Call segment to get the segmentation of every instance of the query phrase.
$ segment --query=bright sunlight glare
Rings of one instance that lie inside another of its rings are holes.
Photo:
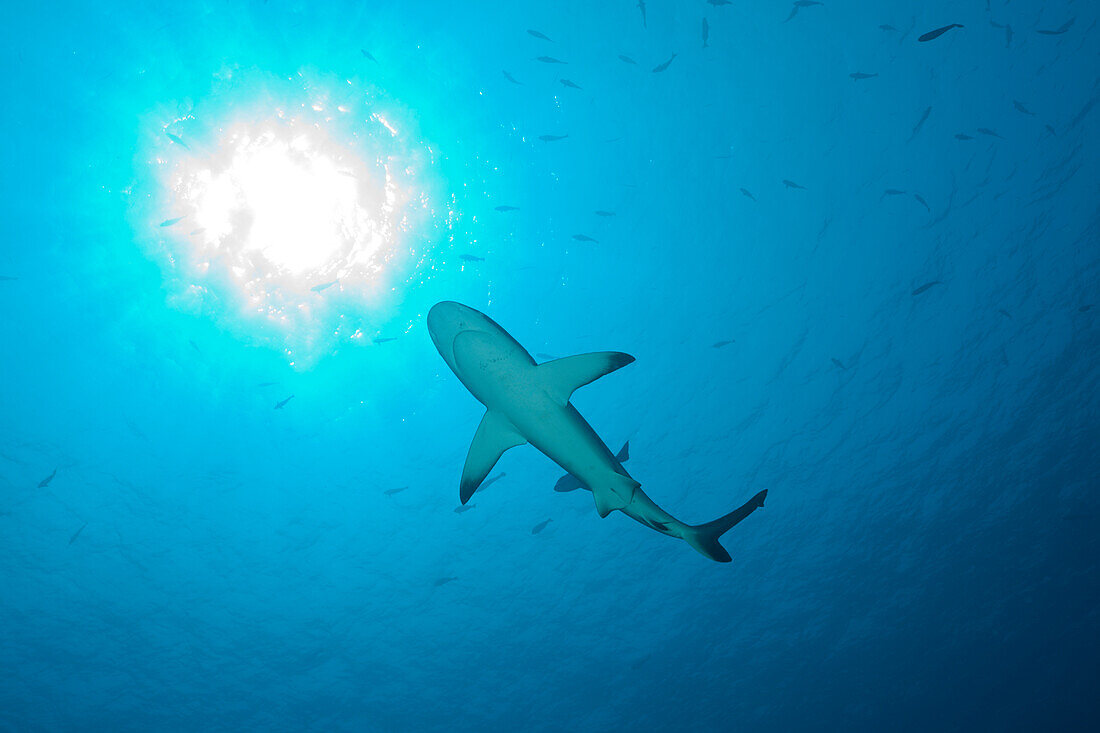
[[[435,152],[420,137],[406,110],[392,102],[380,103],[378,93],[357,81],[326,78],[301,72],[290,79],[232,69],[215,76],[223,85],[200,103],[177,103],[174,114],[160,112],[150,161],[164,196],[150,198],[151,209],[139,214],[139,225],[151,233],[150,248],[164,266],[172,304],[189,311],[213,317],[248,337],[274,344],[299,364],[315,360],[344,342],[368,342],[379,333],[402,288],[415,281],[430,249],[448,237],[456,216],[439,197]]]
[[[309,287],[350,275],[356,266],[367,268],[383,243],[393,239],[393,231],[387,231],[387,214],[397,196],[383,171],[371,170],[359,161],[335,158],[334,144],[317,129],[299,132],[293,124],[256,130],[241,126],[230,132],[220,146],[217,160],[195,162],[184,168],[179,194],[182,201],[194,208],[199,241],[203,249],[238,248],[242,258],[265,264],[268,273],[287,273]]]

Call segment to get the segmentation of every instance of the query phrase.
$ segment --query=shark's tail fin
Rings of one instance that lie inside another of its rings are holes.
[[[723,546],[719,542],[720,537],[750,514],[756,509],[763,506],[767,493],[766,489],[761,491],[739,508],[720,518],[704,524],[692,526],[684,538],[692,547],[705,556],[718,562],[731,562],[732,558]]]

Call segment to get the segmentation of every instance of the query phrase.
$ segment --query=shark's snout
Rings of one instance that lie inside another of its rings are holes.
[[[447,362],[454,370],[453,344],[455,337],[460,333],[467,330],[480,330],[484,317],[475,310],[456,302],[450,301],[443,301],[434,305],[429,311],[426,321],[429,333],[437,349]]]
[[[450,316],[453,311],[453,303],[445,301],[435,304],[429,311],[427,317],[427,325],[430,333],[434,336],[443,329],[446,323],[450,320]]]

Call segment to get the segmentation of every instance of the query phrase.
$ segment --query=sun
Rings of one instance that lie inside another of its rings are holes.
[[[399,194],[381,171],[348,154],[320,128],[296,125],[294,120],[274,121],[255,127],[243,124],[227,132],[211,159],[196,158],[181,167],[178,194],[182,206],[194,209],[194,235],[199,248],[259,266],[255,275],[287,275],[308,289],[369,266],[384,244],[393,240],[392,222],[386,214]]]
[[[414,115],[364,83],[302,72],[290,78],[235,72],[207,99],[160,123],[148,160],[160,185],[159,195],[150,197],[150,207],[135,214],[136,225],[148,232],[149,251],[162,263],[170,289],[170,301],[186,310],[209,315],[251,339],[266,340],[300,362],[313,360],[346,341],[369,341],[391,313],[401,289],[428,275],[431,249],[446,241],[456,219],[452,197],[444,198],[434,150],[420,135]]]

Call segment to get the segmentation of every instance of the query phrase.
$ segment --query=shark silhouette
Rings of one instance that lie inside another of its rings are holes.
[[[667,513],[648,497],[569,400],[574,390],[635,361],[631,355],[618,352],[600,352],[567,357],[538,364],[514,338],[487,316],[474,309],[455,302],[444,301],[433,306],[427,317],[428,329],[436,348],[463,385],[487,408],[471,444],[460,481],[460,501],[465,505],[505,451],[528,442],[591,490],[600,518],[617,509],[640,523],[666,535],[682,539],[703,555],[720,563],[732,560],[718,538],[763,504],[768,490],[761,491],[734,512],[702,525],[688,525]]]

